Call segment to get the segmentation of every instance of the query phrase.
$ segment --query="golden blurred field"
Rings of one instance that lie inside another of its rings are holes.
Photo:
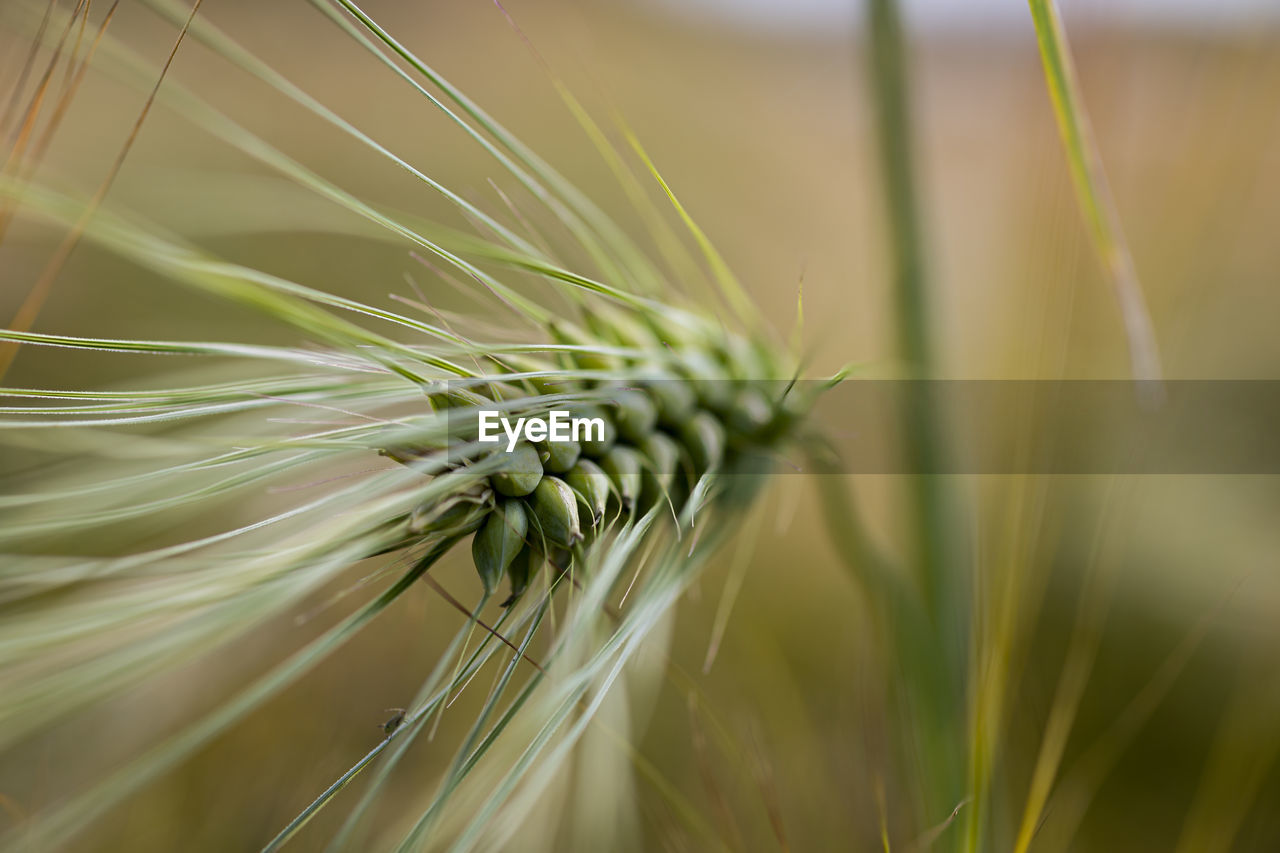
[[[1096,631],[1097,651],[1062,766],[1084,768],[1085,811],[1070,832],[1073,802],[1052,800],[1032,850],[1272,850],[1280,846],[1280,655],[1280,531],[1275,477],[1161,476],[1140,477],[953,477],[977,584],[972,616],[983,643],[1012,629],[994,789],[990,850],[1008,850],[1085,595],[1085,632]],[[670,618],[669,670],[657,665],[603,715],[640,758],[633,762],[616,738],[596,732],[511,850],[701,850],[663,784],[733,849],[776,850],[774,812],[790,850],[879,849],[882,806],[893,850],[908,849],[947,814],[920,817],[907,802],[919,782],[890,760],[891,707],[882,694],[899,667],[870,631],[867,612],[824,533],[812,476],[779,476],[751,522],[762,530],[744,576],[730,572],[730,547]],[[895,376],[885,228],[861,35],[772,35],[701,25],[618,0],[506,2],[540,56],[601,120],[618,111],[784,337],[791,331],[800,279],[814,377],[854,361],[861,376]],[[1154,27],[1075,26],[1066,11],[1089,111],[1172,379],[1274,378],[1280,363],[1280,33],[1264,28],[1206,33]],[[1077,210],[1029,24],[1006,32],[934,32],[913,43],[919,168],[939,366],[947,379],[1126,378],[1129,365],[1121,321]],[[256,848],[380,738],[377,726],[408,697],[463,619],[423,586],[307,677],[76,842],[75,850],[236,850]],[[110,193],[109,206],[135,211],[223,255],[333,292],[381,302],[419,270],[402,246],[354,230],[338,213],[157,106]],[[0,825],[14,825],[184,721],[348,611],[327,599],[360,581],[372,564],[359,566],[295,613],[125,697],[66,721],[0,757]],[[347,119],[462,194],[499,206],[491,161],[304,4],[209,1],[201,11]],[[369,2],[379,19],[635,231],[641,223],[559,98],[542,64],[492,4]],[[71,335],[281,341],[280,330],[248,312],[176,288],[84,244],[58,279],[35,328]],[[171,75],[317,172],[396,210],[464,226],[440,199],[193,42],[182,46]],[[134,121],[142,95],[91,73],[45,163],[44,175],[91,194]],[[186,363],[46,351],[22,353],[4,384],[136,387]],[[470,710],[484,699],[483,676],[443,717],[435,741],[419,743],[379,804],[371,840],[390,838],[425,796]],[[60,235],[25,221],[0,244],[0,317],[12,316]],[[906,549],[899,477],[850,478],[877,539],[890,554]],[[155,62],[168,52],[174,32],[138,5],[123,3],[111,31]],[[21,48],[13,28],[0,27],[0,94],[8,91]],[[453,555],[438,576],[463,601],[475,578],[464,555]],[[713,665],[703,671],[723,594],[742,585]],[[322,812],[294,847],[321,850],[342,816]],[[12,454],[0,468],[28,475],[47,461],[38,448]],[[184,530],[104,532],[104,541],[166,542]],[[193,525],[253,517],[255,506],[219,505]],[[593,790],[620,785],[618,812],[593,810]]]

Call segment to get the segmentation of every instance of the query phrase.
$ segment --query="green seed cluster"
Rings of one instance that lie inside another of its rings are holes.
[[[502,466],[488,481],[493,494],[492,509],[475,535],[472,547],[473,560],[485,589],[492,592],[504,574],[510,579],[512,600],[519,596],[544,562],[564,571],[583,547],[591,546],[611,521],[647,511],[660,501],[669,501],[677,512],[695,483],[705,473],[722,469],[739,435],[729,435],[730,412],[716,412],[700,406],[707,401],[690,398],[679,410],[663,406],[659,394],[628,388],[617,393],[612,413],[604,405],[588,412],[605,423],[604,439],[582,442],[519,443],[512,452],[494,451]]]
[[[600,337],[559,324],[551,330],[559,343],[584,347],[564,353],[556,368],[579,372],[581,379],[503,384],[502,390],[476,388],[482,399],[464,400],[456,396],[449,403],[451,415],[501,399],[512,403],[511,390],[524,388],[528,396],[514,400],[537,409],[547,392],[572,403],[547,404],[547,408],[568,408],[575,417],[599,418],[604,424],[603,436],[577,442],[520,442],[512,449],[487,449],[460,463],[460,468],[482,460],[498,467],[481,483],[446,506],[420,510],[410,527],[417,531],[475,529],[471,555],[487,594],[494,592],[505,574],[511,586],[507,604],[519,598],[545,563],[564,572],[617,523],[649,511],[660,503],[668,503],[676,516],[703,475],[733,471],[738,459],[774,447],[794,423],[796,412],[780,382],[774,399],[761,383],[735,378],[734,350],[741,354],[745,346],[708,345],[706,337],[657,366],[627,357],[601,355],[588,344],[600,345]],[[591,378],[622,373],[630,378]],[[656,334],[644,343],[659,346]]]

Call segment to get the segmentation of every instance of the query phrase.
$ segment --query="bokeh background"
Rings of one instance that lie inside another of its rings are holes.
[[[1008,849],[1081,603],[1099,646],[1063,767],[1107,748],[1077,827],[1052,800],[1034,850],[1280,849],[1280,576],[1280,490],[1274,477],[954,478],[977,588],[972,615],[981,632],[1010,601],[1016,628],[997,765],[991,849]],[[509,0],[527,44],[491,2],[368,2],[370,12],[633,229],[640,221],[556,94],[544,61],[598,117],[619,112],[783,335],[791,330],[800,281],[813,376],[854,361],[864,376],[895,376],[890,280],[859,3]],[[879,844],[882,809],[894,849],[907,849],[945,816],[914,813],[911,781],[886,758],[894,726],[882,697],[896,664],[874,640],[855,587],[827,542],[810,477],[778,477],[756,522],[764,529],[741,576],[719,560],[667,625],[672,676],[629,696],[627,739],[650,771],[627,783],[621,809],[584,791],[589,755],[554,791],[515,849],[703,850],[651,778],[660,777],[734,848],[776,850],[775,818],[793,850],[868,849]],[[1274,378],[1280,363],[1280,32],[1271,3],[1117,2],[1063,3],[1085,97],[1171,378]],[[1121,321],[1076,209],[1024,3],[908,2],[919,171],[939,372],[947,378],[1124,378],[1129,364]],[[404,704],[462,617],[419,588],[331,660],[77,842],[83,850],[254,849],[377,740],[386,709]],[[350,221],[160,108],[148,120],[109,198],[225,255],[331,291],[378,300],[421,271],[401,246],[354,234]],[[20,821],[185,721],[347,611],[329,600],[369,571],[364,565],[283,621],[0,757],[1,820]],[[497,206],[491,161],[306,4],[208,0],[200,11],[346,118],[463,194]],[[73,335],[279,341],[281,331],[249,313],[172,287],[84,244],[61,275],[35,328]],[[213,104],[317,171],[381,204],[461,225],[442,201],[191,40],[171,72]],[[144,96],[92,73],[46,161],[57,181],[92,192],[120,148]],[[183,365],[49,352],[21,354],[6,381],[19,386],[138,384]],[[24,222],[0,245],[0,318],[12,316],[59,236]],[[906,549],[897,477],[849,478],[873,533],[888,553]],[[399,771],[377,814],[387,827],[425,798],[447,752],[422,743]],[[166,56],[175,32],[139,5],[123,3],[111,31],[154,62]],[[0,95],[14,82],[21,43],[15,26],[0,28]],[[297,840],[298,849],[319,849],[338,816],[321,815]],[[710,666],[717,613],[727,589],[737,600]],[[475,583],[462,555],[440,575],[450,589]],[[445,715],[437,739],[447,744],[466,718],[466,699]],[[104,533],[135,544],[183,532]],[[5,470],[26,470],[32,457],[10,454]],[[218,520],[253,510],[218,506]]]

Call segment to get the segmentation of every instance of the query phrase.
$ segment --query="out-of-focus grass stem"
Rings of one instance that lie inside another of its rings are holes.
[[[1127,335],[1134,379],[1151,382],[1147,389],[1158,389],[1162,371],[1156,337],[1143,293],[1115,206],[1097,146],[1082,101],[1074,65],[1058,10],[1053,0],[1029,0],[1045,77],[1079,204],[1099,257],[1114,288]]]
[[[913,161],[912,132],[904,37],[896,0],[868,0],[872,85],[892,268],[897,350],[912,380],[931,377],[934,364],[923,231],[919,213]],[[938,622],[944,601],[947,541],[939,483],[931,473],[938,471],[941,452],[938,423],[931,395],[924,392],[903,394],[902,428],[907,469],[921,474],[910,479],[914,540],[919,584],[930,616]]]
[[[903,395],[904,405],[900,414],[905,466],[914,473],[907,479],[913,566],[927,619],[897,626],[898,644],[909,683],[903,689],[921,725],[918,748],[931,782],[925,805],[930,810],[945,803],[948,809],[959,799],[956,727],[958,689],[964,644],[960,621],[966,599],[958,590],[960,575],[953,557],[958,553],[946,518],[944,482],[937,474],[943,454],[938,410],[926,384]],[[931,326],[925,243],[917,195],[906,46],[897,0],[867,0],[867,15],[871,80],[893,282],[896,347],[911,380],[930,379],[934,373],[934,341]]]

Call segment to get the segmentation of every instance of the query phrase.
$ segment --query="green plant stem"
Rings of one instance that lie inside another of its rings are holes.
[[[1115,291],[1128,341],[1134,379],[1153,383],[1147,388],[1157,388],[1162,372],[1156,336],[1142,290],[1112,196],[1096,143],[1082,101],[1074,65],[1057,7],[1053,0],[1028,0],[1047,85],[1079,204],[1096,250]]]
[[[914,175],[909,95],[903,33],[896,0],[868,0],[871,41],[872,82],[885,206],[889,231],[894,287],[896,346],[912,381],[931,377],[933,360],[923,236]],[[900,416],[908,468],[918,473],[910,482],[918,580],[929,614],[938,622],[944,605],[947,540],[940,485],[936,476],[942,456],[936,409],[926,384],[903,396],[906,402]]]
[[[960,797],[958,718],[961,664],[964,645],[961,576],[953,556],[958,554],[947,519],[944,482],[937,474],[943,454],[939,414],[927,381],[911,389],[900,415],[905,462],[912,473],[907,482],[914,569],[928,625],[920,626],[929,637],[897,637],[899,644],[905,639],[914,648],[902,650],[909,683],[903,686],[903,699],[920,725],[917,746],[931,786],[924,807],[930,812],[943,807],[949,810]],[[898,4],[893,0],[868,0],[867,7],[872,89],[892,265],[896,345],[910,381],[930,379],[934,357],[929,312],[929,291],[914,169],[906,47]]]

